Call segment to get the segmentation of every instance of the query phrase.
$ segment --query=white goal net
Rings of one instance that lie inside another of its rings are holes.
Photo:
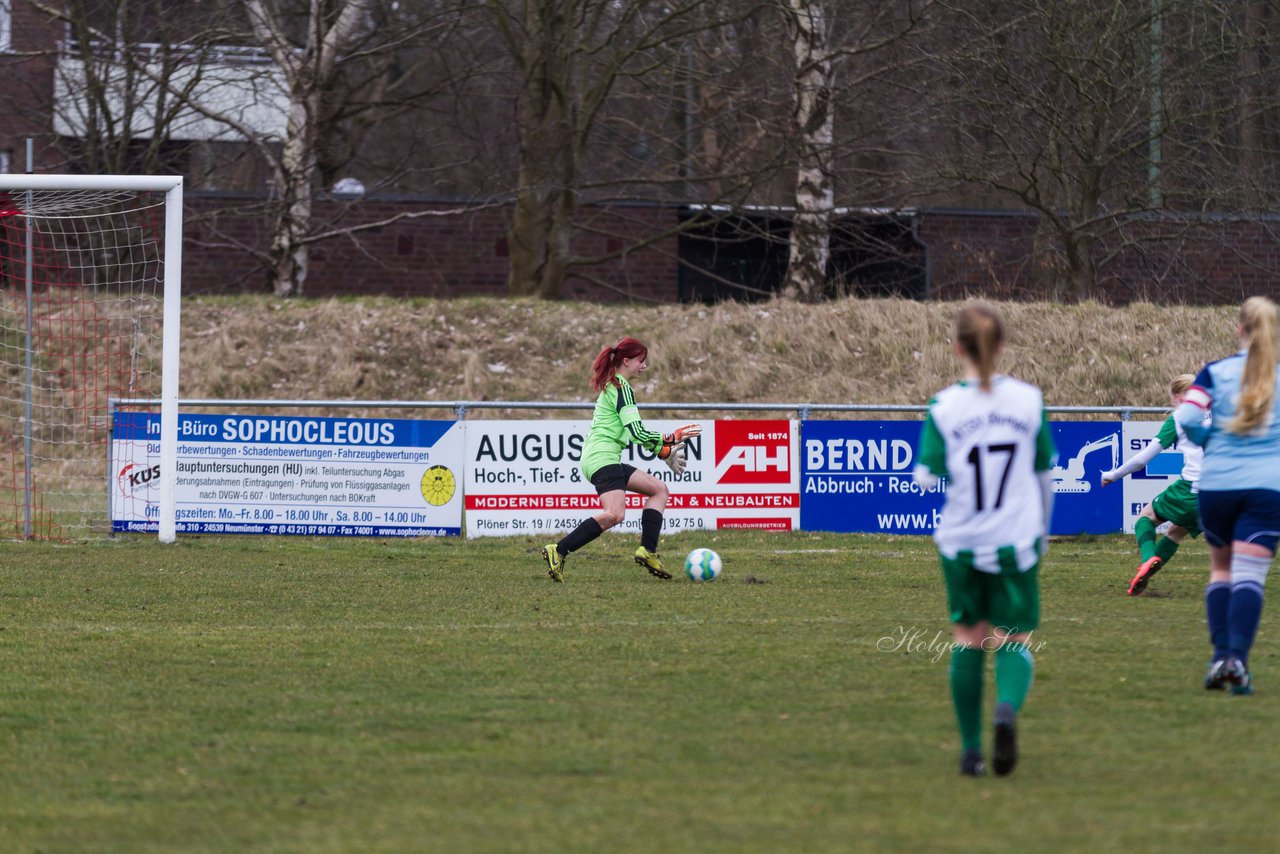
[[[175,466],[165,467],[164,434],[149,438],[162,448],[159,470],[124,474],[109,470],[113,422],[119,399],[162,401],[163,406],[134,405],[135,409],[165,410],[161,433],[169,433],[169,449],[176,444],[178,286],[181,254],[181,178],[94,176],[0,175],[0,538],[74,540],[112,531],[109,489],[127,489],[131,480],[161,478],[161,502],[154,512],[162,539],[172,540],[172,490],[164,487]]]

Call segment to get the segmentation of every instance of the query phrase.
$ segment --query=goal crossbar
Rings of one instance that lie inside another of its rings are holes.
[[[0,190],[128,190],[142,192],[166,192],[183,187],[182,176],[123,176],[101,175],[35,174],[16,174],[0,174]]]

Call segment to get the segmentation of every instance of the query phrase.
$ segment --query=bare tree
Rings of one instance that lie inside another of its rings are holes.
[[[1169,162],[1162,164],[1162,189],[1173,208],[1269,213],[1280,200],[1276,176],[1280,153],[1280,136],[1276,130],[1280,112],[1280,73],[1269,59],[1280,47],[1280,13],[1274,2],[1160,1],[1163,53],[1167,68],[1193,67],[1196,77],[1161,89],[1160,96],[1168,114],[1164,144]]]
[[[1264,132],[1264,108],[1265,98],[1262,75],[1264,47],[1263,33],[1267,4],[1258,0],[1249,0],[1243,4],[1244,9],[1238,58],[1239,80],[1240,162],[1241,172],[1248,176],[1260,176],[1264,168],[1265,137]],[[1247,195],[1248,204],[1256,208],[1262,202],[1262,194],[1253,188]]]
[[[162,0],[121,3],[98,0],[70,0],[56,7],[34,0],[31,6],[66,24],[65,35],[52,58],[54,85],[52,112],[53,129],[73,168],[86,172],[115,173],[177,171],[185,153],[184,125],[192,118],[187,103],[208,84],[204,76],[212,44],[193,45],[184,38],[195,25],[189,11]]]
[[[279,297],[302,293],[306,278],[310,245],[305,239],[310,231],[318,163],[318,134],[324,94],[331,86],[344,55],[355,48],[369,22],[371,0],[336,0],[328,4],[316,3],[291,21],[285,3],[271,0],[243,0],[256,41],[268,51],[283,76],[288,99],[287,126],[278,151],[262,145],[272,169],[276,192],[281,196],[276,207],[270,255],[271,288]]]
[[[841,177],[854,184],[854,174],[841,175],[841,162],[858,156],[870,127],[848,139],[837,139],[836,114],[839,102],[835,82],[841,68],[847,72],[845,104],[861,103],[863,116],[878,111],[882,116],[897,114],[904,123],[909,120],[901,108],[901,97],[877,103],[872,84],[891,77],[899,81],[897,92],[907,91],[906,81],[920,61],[897,49],[926,19],[930,3],[917,0],[879,4],[872,8],[859,4],[841,6],[831,0],[787,0],[783,10],[791,37],[794,73],[792,122],[786,134],[798,160],[785,295],[810,302],[826,295],[833,219],[836,211],[836,181]],[[851,185],[844,197],[866,199],[876,191]],[[844,28],[837,27],[831,17],[832,8],[852,19]],[[887,128],[878,122],[875,126],[886,134],[877,138],[879,147],[886,148]]]
[[[304,293],[311,246],[346,231],[320,203],[335,180],[351,175],[379,188],[435,191],[438,195],[511,202],[509,291],[557,298],[572,277],[594,281],[590,266],[635,249],[634,235],[610,232],[607,253],[575,253],[574,237],[609,228],[590,214],[595,203],[697,204],[702,211],[746,205],[793,208],[785,292],[801,300],[830,293],[831,235],[843,207],[891,208],[910,202],[1015,206],[1039,213],[1037,265],[1047,294],[1083,300],[1099,292],[1099,265],[1150,235],[1132,225],[1152,211],[1204,209],[1262,210],[1280,201],[1280,81],[1269,60],[1280,44],[1280,19],[1273,2],[1210,0],[1083,0],[1065,5],[1044,0],[899,0],[870,4],[849,0],[681,0],[657,5],[634,0],[217,0],[196,5],[164,0],[26,0],[67,23],[69,39],[60,56],[59,130],[80,168],[116,171],[180,167],[193,152],[225,151],[252,162],[271,195],[257,211],[270,222],[270,242],[238,244],[262,259],[275,294]],[[776,217],[752,239],[782,240]],[[677,223],[639,239],[655,243],[685,225]],[[209,240],[233,242],[213,226]]]
[[[155,0],[135,27],[128,3],[99,5],[90,0],[72,0],[63,7],[32,0],[44,11],[66,22],[81,49],[83,71],[65,85],[60,104],[76,113],[61,131],[79,141],[86,168],[125,171],[153,166],[160,152],[172,151],[185,122],[206,125],[186,138],[226,140],[255,152],[267,171],[271,196],[265,206],[272,240],[263,256],[271,290],[282,297],[304,292],[311,246],[320,236],[336,233],[331,223],[314,222],[316,193],[354,157],[360,138],[380,121],[400,115],[443,84],[417,70],[412,52],[429,49],[430,36],[443,34],[459,19],[458,6],[388,0],[224,0],[181,17],[173,14],[187,5]],[[148,159],[138,160],[139,140]],[[240,60],[231,70],[227,56]],[[126,164],[122,151],[134,158]]]
[[[1239,54],[1233,19],[1210,0],[1164,0],[1127,4],[1090,0],[1064,5],[1042,0],[954,5],[937,31],[949,34],[931,88],[935,94],[932,121],[950,136],[938,162],[959,194],[990,192],[1039,213],[1035,260],[1044,296],[1080,300],[1099,297],[1099,265],[1149,239],[1159,239],[1160,230],[1133,227],[1149,214],[1227,189],[1225,169],[1215,172],[1214,160],[1231,161],[1238,170],[1242,151],[1235,134],[1212,132],[1226,115],[1250,114],[1253,98],[1240,95],[1241,112],[1230,107],[1239,91],[1239,68],[1249,65]],[[1233,92],[1227,99],[1202,97],[1206,90]],[[1199,141],[1207,134],[1214,139],[1212,156]]]
[[[708,153],[711,136],[704,134],[701,148],[694,143],[695,105],[711,79],[699,73],[699,59],[692,54],[702,35],[728,29],[756,11],[703,0],[685,0],[657,6],[636,0],[620,3],[597,0],[489,0],[488,9],[503,38],[518,77],[515,112],[518,172],[510,240],[509,292],[559,298],[568,270],[575,262],[570,243],[584,195],[607,197],[610,188],[625,193],[659,190],[649,197],[669,197],[670,189],[715,185],[717,192],[742,197],[757,178],[739,157],[716,149],[717,171],[713,177],[702,171],[700,155]],[[628,124],[632,131],[625,143],[635,155],[630,164],[596,145],[611,132],[624,134]],[[630,119],[616,108],[624,101],[636,108]],[[734,106],[749,116],[755,107],[749,100]]]
[[[824,294],[830,250],[831,221],[834,211],[834,103],[835,55],[828,45],[829,34],[826,11],[822,0],[786,0],[796,69],[793,123],[799,163],[795,193],[795,208],[790,235],[790,255],[784,292],[788,297],[811,301]]]

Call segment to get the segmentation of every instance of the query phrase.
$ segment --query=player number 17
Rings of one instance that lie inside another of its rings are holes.
[[[1005,489],[1015,453],[1016,445],[1012,443],[990,444],[984,449],[974,445],[966,459],[974,467],[975,503],[975,510],[980,511],[984,510],[983,469],[993,464],[999,465],[999,459],[993,459],[993,455],[1004,455],[1003,469],[1000,474],[999,485],[992,509],[999,509],[1003,501]]]

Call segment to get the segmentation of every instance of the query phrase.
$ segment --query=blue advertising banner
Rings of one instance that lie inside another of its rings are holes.
[[[179,440],[223,443],[242,450],[254,445],[249,455],[283,458],[387,460],[404,460],[404,455],[388,454],[366,449],[383,448],[430,448],[438,442],[455,422],[414,420],[210,414],[182,413],[179,420]],[[116,412],[112,426],[113,440],[158,441],[160,415],[152,412]],[[297,448],[265,450],[256,446],[302,445],[321,446],[327,450],[304,450]]]
[[[921,426],[919,421],[806,421],[801,422],[800,453],[801,530],[914,534],[931,534],[944,501],[945,483],[924,494],[911,478]]]
[[[176,528],[181,533],[403,537],[461,535],[463,452],[462,423],[454,421],[307,417],[182,413],[179,417],[175,480]],[[160,465],[159,415],[145,412],[117,412],[113,425],[111,453],[111,510],[113,530],[145,532],[158,530]]]
[[[801,423],[800,450],[801,530],[911,534],[932,534],[944,500],[946,481],[926,494],[911,479],[921,422],[895,421],[805,421]],[[1124,506],[1121,490],[1100,490],[1100,473],[1120,463],[1121,429],[1116,422],[1063,422],[1050,424],[1059,454],[1053,471],[1055,498],[1051,534],[1108,533],[1122,531]]]
[[[1053,469],[1055,497],[1051,533],[1059,535],[1115,533],[1123,530],[1124,503],[1122,490],[1101,488],[1100,477],[1102,472],[1118,466],[1121,461],[1121,424],[1117,422],[1062,422],[1051,424],[1059,459]]]

